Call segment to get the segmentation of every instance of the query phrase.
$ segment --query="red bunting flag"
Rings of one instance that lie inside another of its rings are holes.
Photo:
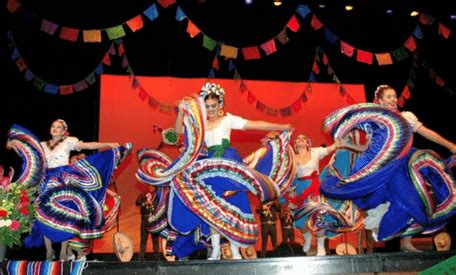
[[[405,99],[409,99],[411,96],[411,94],[408,86],[405,86],[402,92],[401,97],[403,97]]]
[[[19,57],[16,61],[16,65],[18,68],[20,72],[22,72],[26,70],[27,68],[27,66],[25,62],[22,57]]]
[[[448,38],[451,33],[451,30],[442,24],[440,22],[438,28],[438,33],[444,37],[445,39],[449,39]]]
[[[190,36],[192,38],[196,37],[201,31],[200,30],[191,20],[188,20],[187,30],[186,30],[187,32]]]
[[[269,55],[277,51],[276,46],[274,39],[272,39],[260,45],[261,48],[265,51],[266,55]]]
[[[256,99],[257,100],[256,98],[251,91],[248,91],[247,96],[247,100],[249,104],[251,104],[255,103]]]
[[[141,100],[145,100],[148,96],[149,98],[149,96],[146,90],[142,87],[140,87],[139,90],[139,96]]]
[[[323,25],[321,21],[314,15],[316,14],[313,14],[311,21],[311,26],[316,30],[318,30],[323,27]]]
[[[422,23],[424,25],[431,25],[432,23],[432,22],[427,15],[426,15],[422,13],[419,20],[421,24]]]
[[[119,57],[120,56],[124,55],[125,51],[124,45],[122,42],[118,47],[117,53]]]
[[[258,101],[257,100],[256,107],[257,109],[261,111],[264,111],[266,107],[262,102]]]
[[[445,81],[441,78],[442,77],[436,76],[436,80],[435,78],[436,83],[439,87],[443,87],[445,85]]]
[[[295,15],[293,15],[289,21],[288,20],[287,26],[291,31],[296,32],[299,30],[300,26],[300,25]]]
[[[261,57],[261,55],[258,47],[254,46],[252,47],[250,47],[242,48],[242,53],[243,55],[245,60],[260,59]]]
[[[294,112],[298,112],[301,108],[301,100],[297,100],[292,104],[291,108],[292,108]]]
[[[410,36],[404,44],[404,47],[408,49],[410,52],[414,52],[416,50],[417,46],[415,40],[413,36]]]
[[[109,54],[110,53],[106,53],[102,60],[102,63],[108,66],[112,65],[111,64],[111,60]]]
[[[397,104],[399,107],[403,107],[405,105],[405,101],[403,97],[399,97],[397,100]]]
[[[59,87],[59,91],[60,95],[66,95],[73,94],[73,85],[64,85]]]
[[[248,88],[245,84],[244,81],[241,81],[239,90],[241,90],[239,91],[243,93],[248,90]]]
[[[343,41],[340,41],[341,52],[348,56],[348,57],[352,57],[354,53],[355,50],[354,47]]]
[[[64,40],[73,41],[71,42],[76,42],[78,38],[79,32],[79,30],[77,29],[66,27],[62,27],[60,34],[60,38]]]
[[[214,70],[219,70],[219,61],[217,57],[218,56],[215,56],[212,63],[212,68],[216,69]]]
[[[356,103],[354,99],[348,94],[347,93],[346,102],[351,105]]]
[[[168,7],[176,2],[176,0],[157,0],[158,3],[164,8],[168,8]]]
[[[318,65],[316,61],[314,61],[313,65],[312,70],[315,74],[319,74],[320,72],[319,66]]]
[[[322,56],[322,61],[324,65],[330,64],[329,63],[329,61],[327,56],[324,52]]]
[[[7,4],[7,8],[10,13],[14,13],[16,10],[20,8],[22,4],[17,0],[8,0]]]
[[[126,22],[126,23],[130,28],[133,32],[135,32],[143,28],[144,24],[141,15],[138,15],[134,17]]]
[[[357,49],[357,61],[371,65],[373,62],[373,54],[369,52]]]

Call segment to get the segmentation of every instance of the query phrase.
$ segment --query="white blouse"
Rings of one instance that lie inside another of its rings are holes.
[[[242,130],[246,124],[247,120],[238,116],[233,115],[227,112],[227,115],[221,118],[221,120],[217,126],[211,129],[206,128],[205,135],[204,139],[207,147],[210,147],[216,145],[222,145],[222,139],[230,140],[230,134],[232,129]]]
[[[328,155],[328,152],[326,148],[322,147],[313,147],[315,148],[311,148],[311,153],[310,151],[311,156],[309,161],[304,164],[298,164],[296,169],[297,177],[299,178],[307,176],[310,176],[315,170],[319,175],[319,163],[324,157]]]
[[[413,113],[408,111],[404,111],[402,112],[401,113],[402,117],[405,118],[412,128],[413,132],[416,132],[419,127],[423,125]]]
[[[41,142],[42,147],[44,151],[48,169],[66,165],[70,164],[69,163],[70,155],[71,151],[81,151],[77,146],[79,140],[75,137],[67,137],[61,142],[52,150],[48,146],[45,142]]]

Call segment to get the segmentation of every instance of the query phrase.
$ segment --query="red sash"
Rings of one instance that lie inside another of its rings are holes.
[[[285,200],[286,199],[288,203],[291,203],[297,206],[300,206],[307,197],[312,196],[318,196],[319,194],[319,188],[320,184],[319,177],[318,173],[315,171],[309,176],[307,176],[299,178],[299,180],[311,180],[309,187],[305,189],[303,193],[298,195],[294,197],[291,197],[287,194],[284,195]]]

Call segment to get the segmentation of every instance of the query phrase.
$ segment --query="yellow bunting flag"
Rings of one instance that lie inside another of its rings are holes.
[[[86,43],[92,43],[96,42],[100,43],[102,41],[101,30],[84,30],[83,33],[83,41]]]
[[[220,55],[229,58],[236,59],[238,54],[238,48],[224,44],[222,44],[221,47]]]

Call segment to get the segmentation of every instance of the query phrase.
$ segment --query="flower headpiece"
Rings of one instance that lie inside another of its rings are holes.
[[[384,91],[388,89],[394,89],[390,86],[385,84],[382,84],[377,87],[374,93],[374,98],[373,102],[378,104],[380,99],[383,95]]]
[[[223,88],[218,84],[207,82],[202,86],[201,90],[200,95],[203,99],[204,98],[209,95],[212,94],[216,95],[219,99],[219,102],[221,106],[224,106],[224,96],[225,92]]]

